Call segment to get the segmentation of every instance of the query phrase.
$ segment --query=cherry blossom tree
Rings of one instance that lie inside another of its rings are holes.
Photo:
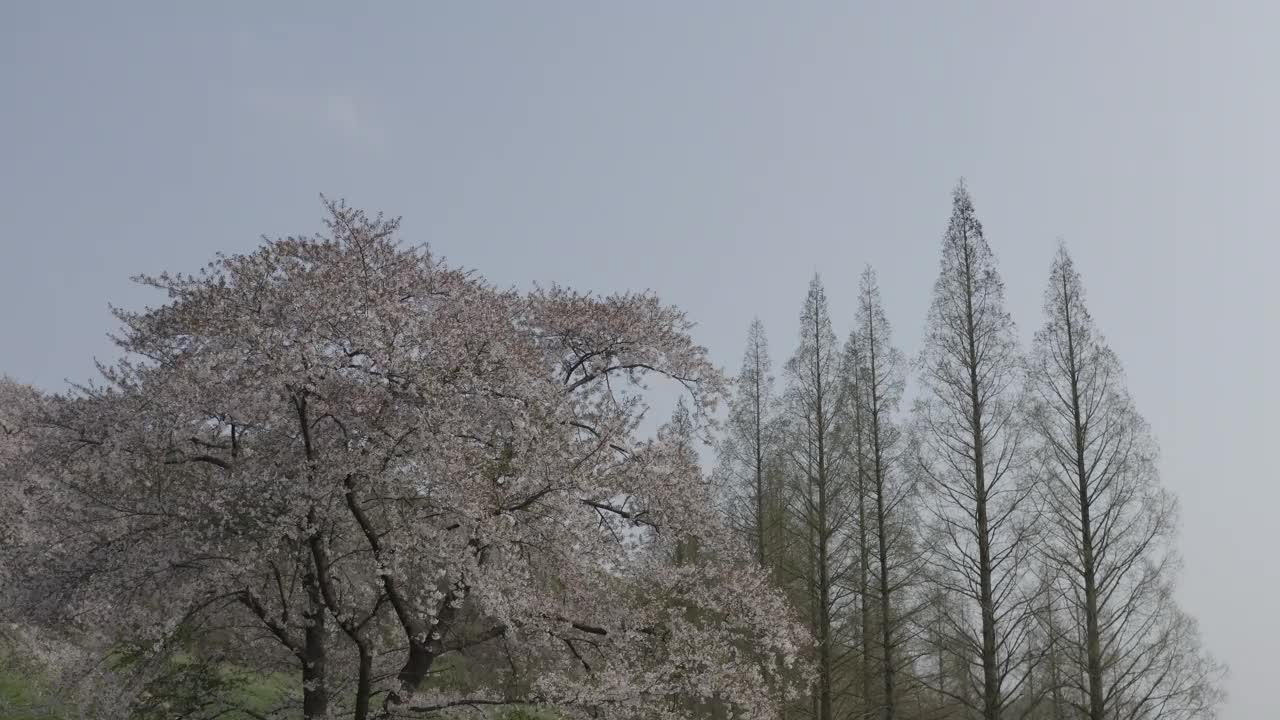
[[[0,602],[0,612],[17,605],[8,595],[14,591],[13,570],[19,564],[17,554],[24,519],[17,480],[18,465],[30,450],[31,437],[25,425],[25,419],[32,414],[39,401],[40,396],[37,390],[14,381],[7,377],[0,376]],[[0,623],[14,619],[0,614]]]
[[[674,432],[641,438],[647,381],[663,378],[682,386],[692,420],[704,424],[725,389],[725,381],[690,337],[685,316],[647,293],[598,297],[556,287],[524,292],[500,289],[397,239],[399,222],[329,202],[326,234],[269,241],[250,254],[221,256],[196,275],[164,274],[139,280],[168,294],[166,304],[138,312],[116,310],[124,359],[101,367],[101,380],[64,395],[31,399],[26,415],[4,426],[27,428],[4,460],[32,525],[19,575],[28,617],[65,618],[114,649],[127,640],[153,656],[216,638],[231,659],[298,678],[280,706],[300,700],[304,717],[379,718],[444,714],[479,706],[532,704],[553,707],[564,717],[680,717],[691,702],[716,700],[738,718],[773,718],[779,699],[794,699],[808,637],[746,550],[715,513],[712,495]],[[488,674],[448,672],[474,657],[494,659]],[[695,561],[670,562],[681,542],[697,544]]]

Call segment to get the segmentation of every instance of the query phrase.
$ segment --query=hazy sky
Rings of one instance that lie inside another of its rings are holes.
[[[736,369],[750,318],[764,319],[778,363],[792,350],[808,277],[821,270],[843,336],[851,319],[857,275],[867,261],[877,266],[897,339],[909,354],[917,351],[954,181],[965,175],[1006,280],[1011,308],[1026,338],[1040,323],[1041,293],[1057,236],[1065,237],[1083,273],[1094,314],[1128,369],[1131,388],[1162,443],[1164,479],[1183,501],[1184,603],[1201,621],[1206,643],[1232,666],[1228,720],[1271,717],[1276,703],[1275,658],[1280,646],[1277,473],[1265,450],[1276,441],[1277,359],[1277,199],[1280,195],[1280,5],[1269,3],[699,3],[361,3],[108,3],[6,2],[0,8],[0,372],[51,388],[92,373],[92,356],[110,357],[108,302],[134,307],[161,299],[129,283],[134,272],[197,269],[217,250],[249,251],[260,237],[320,230],[320,192],[404,217],[404,233],[503,285],[553,281],[597,291],[650,288],[687,310],[719,363]]]

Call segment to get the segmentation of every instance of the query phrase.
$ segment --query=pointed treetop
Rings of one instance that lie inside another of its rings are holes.
[[[1065,342],[1064,335],[1070,331],[1072,341],[1080,346],[1077,351],[1088,352],[1101,349],[1089,346],[1106,344],[1101,334],[1094,325],[1094,321],[1087,307],[1083,282],[1065,243],[1060,239],[1050,270],[1049,281],[1044,291],[1043,304],[1045,324],[1036,334],[1037,341],[1048,342],[1057,337],[1057,342]]]
[[[817,294],[825,295],[824,285],[821,276],[820,272],[815,271],[809,283],[809,291],[810,295]]]
[[[825,306],[827,302],[826,297],[824,284],[822,279],[820,273],[815,272],[810,281],[806,297],[806,307],[813,305],[818,305]]]
[[[971,195],[963,178],[962,177],[953,190],[953,207],[951,220],[947,235],[950,236],[954,230],[964,229],[977,238],[983,238],[982,225],[976,216],[976,212]]]
[[[860,278],[860,293],[863,303],[871,303],[878,304],[880,293],[877,273],[872,265],[868,262],[865,266]]]
[[[764,324],[758,316],[754,316],[748,328],[747,339],[748,337],[748,353],[753,348],[767,345],[767,336]]]
[[[820,274],[815,273],[811,280],[802,309],[800,334],[802,339],[802,343],[819,340],[823,343],[834,343],[835,339],[831,329],[831,322],[828,301]]]
[[[767,376],[771,369],[771,362],[768,349],[768,343],[765,328],[759,317],[754,317],[748,329],[747,341],[743,357],[742,376],[753,376],[758,373]]]
[[[1057,249],[1051,265],[1049,286],[1046,288],[1044,300],[1046,310],[1051,317],[1063,312],[1063,308],[1070,307],[1072,312],[1076,314],[1075,322],[1086,322],[1090,317],[1084,302],[1084,290],[1082,281],[1067,247],[1064,241],[1059,237]]]
[[[1051,267],[1051,275],[1055,277],[1062,275],[1078,277],[1078,274],[1074,268],[1074,262],[1064,239],[1060,237],[1057,240],[1057,245],[1053,261]]]

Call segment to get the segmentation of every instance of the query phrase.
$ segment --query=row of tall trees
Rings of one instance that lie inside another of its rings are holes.
[[[1064,246],[1054,259],[1045,292],[1043,325],[1025,350],[1004,299],[1004,282],[964,184],[955,190],[922,348],[912,367],[895,345],[874,270],[862,273],[848,339],[839,345],[823,283],[815,276],[801,306],[799,340],[777,391],[764,328],[757,319],[749,329],[746,352],[719,451],[717,472],[728,493],[727,513],[763,568],[803,611],[816,640],[816,679],[810,696],[787,709],[796,718],[1080,718],[1118,720],[1211,717],[1220,698],[1219,668],[1200,647],[1194,623],[1174,603],[1176,503],[1157,478],[1155,445],[1124,384],[1122,367],[1089,314],[1080,278]],[[909,413],[902,408],[908,373],[912,370],[919,390]]]

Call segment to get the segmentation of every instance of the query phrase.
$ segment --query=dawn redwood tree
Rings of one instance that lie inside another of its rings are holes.
[[[940,266],[919,363],[924,394],[915,411],[921,437],[919,468],[934,492],[931,513],[939,533],[932,559],[937,580],[973,603],[951,618],[963,654],[959,664],[981,668],[975,709],[986,720],[999,720],[1006,705],[1014,699],[1029,673],[1019,671],[1025,656],[1031,595],[1026,592],[1024,573],[1032,546],[1028,534],[1032,525],[1024,516],[1030,485],[1019,477],[1026,453],[1018,401],[1023,375],[1014,324],[1004,304],[1004,286],[967,190],[962,183],[954,190],[952,215],[942,242]],[[969,702],[968,693],[956,694],[957,701]]]
[[[894,720],[900,673],[910,668],[911,658],[903,651],[909,618],[905,591],[916,581],[918,564],[911,535],[915,527],[909,503],[914,491],[913,476],[902,471],[902,434],[895,419],[905,386],[905,359],[891,341],[891,327],[885,313],[874,269],[867,267],[861,277],[856,321],[857,377],[855,400],[859,406],[861,448],[858,465],[870,511],[864,521],[872,536],[871,591],[878,615],[879,672],[882,685],[882,707],[884,720]]]
[[[1051,572],[1065,581],[1054,584],[1061,597],[1056,604],[1070,621],[1073,631],[1053,638],[1056,645],[1070,644],[1070,653],[1054,652],[1054,670],[1067,678],[1067,690],[1089,720],[1131,720],[1211,717],[1218,699],[1217,668],[1201,649],[1193,623],[1175,604],[1171,589],[1178,562],[1172,544],[1176,529],[1176,501],[1158,482],[1155,444],[1125,385],[1122,366],[1098,329],[1086,305],[1083,284],[1065,245],[1058,248],[1044,296],[1045,324],[1036,334],[1028,368],[1032,399],[1029,424],[1038,442],[1043,478],[1043,495],[1053,535],[1045,545]],[[1064,657],[1071,664],[1063,671],[1058,668]]]
[[[5,427],[25,427],[19,459],[3,458],[28,515],[26,570],[19,581],[32,618],[56,616],[115,647],[124,640],[161,655],[212,629],[244,657],[266,657],[296,673],[303,717],[387,718],[494,705],[537,704],[567,717],[678,717],[691,701],[722,699],[741,717],[773,717],[809,637],[718,518],[708,489],[673,432],[643,440],[636,429],[646,406],[641,381],[662,376],[682,384],[692,418],[704,418],[724,391],[721,377],[690,337],[684,315],[650,295],[588,296],[557,287],[525,293],[499,289],[397,240],[397,223],[330,202],[325,235],[272,241],[246,255],[220,256],[199,274],[140,278],[168,295],[166,304],[139,312],[117,311],[123,360],[102,368],[102,380],[65,395],[42,397]],[[439,659],[472,652],[494,652],[507,670],[494,682],[439,685]],[[696,543],[698,560],[674,565],[673,549]]]
[[[828,301],[820,278],[815,275],[811,282],[800,314],[800,344],[788,364],[789,454],[797,487],[792,495],[792,511],[806,550],[806,580],[812,629],[817,641],[817,692],[814,698],[817,719],[831,720],[838,694],[837,672],[841,659],[839,614],[850,604],[847,587],[855,562],[848,544],[848,525],[854,505],[849,479],[842,471],[842,426],[840,369],[841,357],[832,327]]]
[[[873,596],[873,558],[875,554],[871,489],[871,472],[870,425],[866,400],[868,380],[864,372],[863,345],[856,330],[849,334],[842,355],[839,375],[841,412],[845,421],[841,426],[841,441],[847,462],[850,491],[853,495],[848,534],[854,557],[854,566],[851,572],[850,585],[856,596],[857,634],[855,643],[859,661],[857,669],[860,712],[863,717],[870,717],[876,702],[874,691],[876,662],[873,658],[876,613]]]
[[[969,712],[969,703],[963,701],[970,689],[970,674],[965,655],[956,651],[954,645],[959,639],[953,628],[954,605],[961,600],[950,596],[943,584],[926,580],[920,610],[915,616],[915,627],[920,639],[916,669],[919,679],[929,695],[926,702],[932,717],[962,717]]]
[[[777,454],[776,430],[772,367],[763,323],[757,317],[750,325],[741,369],[736,381],[736,390],[728,405],[728,416],[718,448],[718,471],[728,492],[728,513],[732,522],[749,541],[758,564],[769,569],[779,530]]]
[[[1065,720],[1068,713],[1068,704],[1064,692],[1066,684],[1065,667],[1070,642],[1066,634],[1066,627],[1062,620],[1063,614],[1057,605],[1053,586],[1057,578],[1054,570],[1048,567],[1040,569],[1040,581],[1047,586],[1042,594],[1041,605],[1035,613],[1037,624],[1036,635],[1041,647],[1038,649],[1043,659],[1036,672],[1041,688],[1035,718],[1048,718],[1054,720]]]

